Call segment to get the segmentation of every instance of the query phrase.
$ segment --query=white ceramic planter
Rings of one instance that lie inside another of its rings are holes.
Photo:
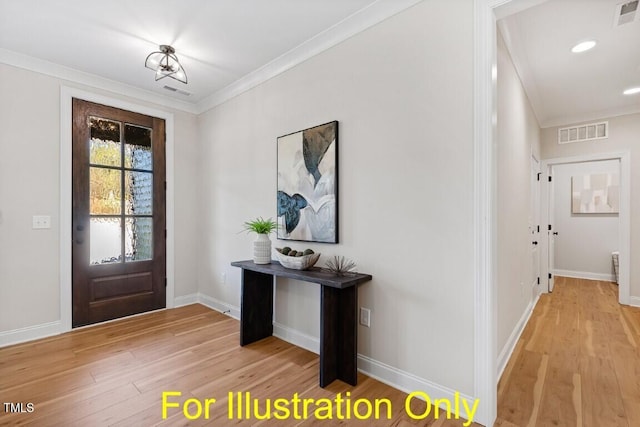
[[[254,264],[267,264],[271,263],[271,241],[268,234],[257,234],[257,238],[254,242],[253,254]]]

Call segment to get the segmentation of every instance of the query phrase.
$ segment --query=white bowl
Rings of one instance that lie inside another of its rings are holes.
[[[300,257],[294,256],[288,256],[281,253],[281,248],[276,248],[275,254],[280,264],[286,268],[298,270],[305,270],[310,268],[314,266],[320,257],[320,253],[316,253],[308,255],[304,255]]]

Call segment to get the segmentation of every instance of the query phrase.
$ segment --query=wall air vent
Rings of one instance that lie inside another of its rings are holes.
[[[617,4],[614,16],[614,27],[620,26],[626,24],[636,21],[640,20],[640,14],[638,10],[639,4],[639,0],[635,0],[629,1],[623,3]]]
[[[182,90],[166,85],[162,87],[169,91],[178,93],[182,95],[189,96],[191,96],[191,93],[186,91]]]
[[[597,123],[591,123],[577,126],[558,129],[558,144],[563,144],[602,139],[608,138],[608,128],[609,130],[608,122],[601,122]]]

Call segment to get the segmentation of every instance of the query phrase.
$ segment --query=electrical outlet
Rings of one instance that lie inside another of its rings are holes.
[[[50,229],[51,227],[51,217],[49,216],[35,215],[32,218],[32,228],[35,229]]]
[[[370,309],[362,307],[360,309],[360,324],[366,327],[370,327]]]

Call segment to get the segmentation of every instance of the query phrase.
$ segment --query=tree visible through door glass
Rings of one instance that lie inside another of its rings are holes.
[[[151,129],[92,116],[90,122],[91,135],[89,151],[90,193],[90,264],[104,264],[148,260],[153,259],[153,163]]]

